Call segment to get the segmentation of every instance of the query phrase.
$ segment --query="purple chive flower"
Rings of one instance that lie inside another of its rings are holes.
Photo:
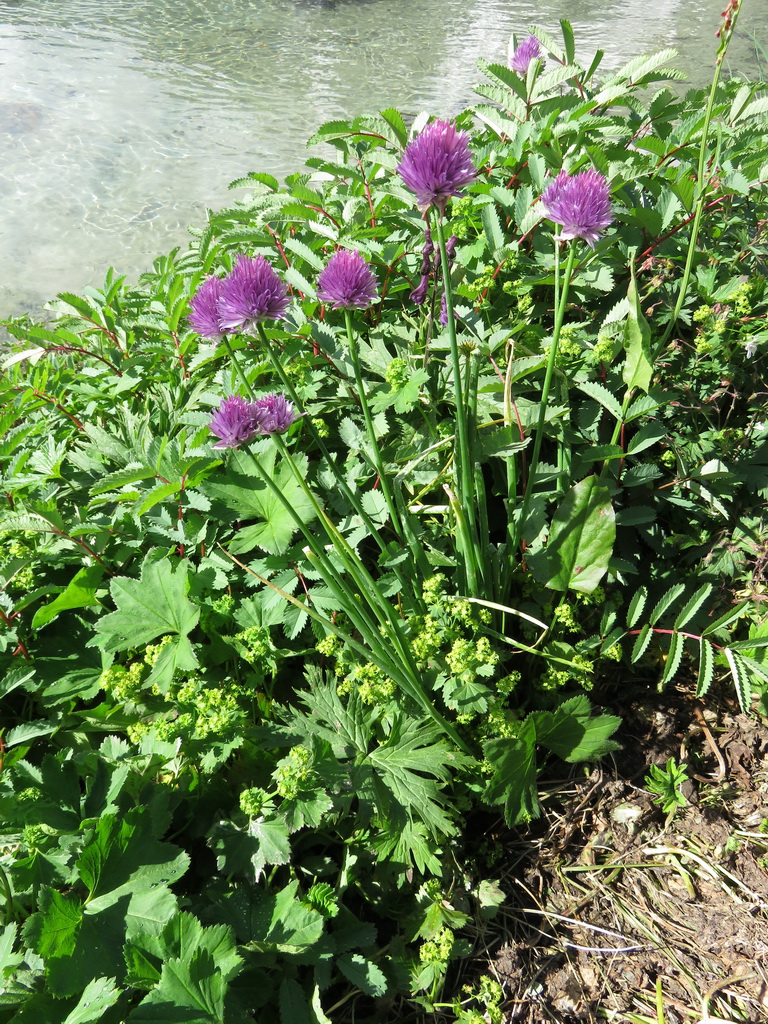
[[[293,404],[281,394],[273,393],[257,399],[253,404],[256,408],[257,434],[263,434],[283,433],[297,418]]]
[[[525,76],[532,61],[542,57],[542,52],[539,42],[533,35],[529,35],[515,50],[510,60],[510,68],[521,76]]]
[[[571,177],[565,171],[561,171],[545,190],[541,198],[545,217],[561,226],[560,238],[564,240],[582,238],[592,249],[601,234],[614,220],[611,209],[609,184],[605,176],[594,170],[586,170]]]
[[[220,407],[214,414],[209,424],[209,429],[219,440],[212,447],[216,449],[236,448],[251,441],[258,436],[284,432],[297,418],[292,403],[280,394],[272,393],[252,401],[248,401],[239,396],[231,396],[223,400]]]
[[[222,282],[220,278],[213,276],[206,279],[191,299],[188,320],[194,331],[202,337],[212,340],[218,341],[224,333],[219,320],[218,305],[221,292]]]
[[[249,331],[258,323],[268,319],[282,319],[290,302],[286,286],[264,257],[260,255],[252,259],[240,254],[237,258],[235,266],[222,282],[218,305],[218,316],[223,331]]]
[[[449,197],[460,195],[464,187],[472,183],[477,177],[477,172],[472,162],[468,137],[465,132],[458,132],[451,122],[437,120],[426,126],[421,133],[408,143],[397,169],[404,183],[416,196],[418,206],[423,211],[434,203],[440,215],[444,214]]]
[[[362,309],[368,308],[378,297],[377,290],[378,280],[369,265],[359,252],[341,249],[333,254],[319,275],[317,283],[317,296],[325,303],[329,304],[335,309],[356,307]]]
[[[250,441],[259,433],[258,424],[258,411],[254,402],[249,402],[239,396],[230,396],[222,401],[220,408],[215,412],[209,424],[209,429],[219,440],[212,446],[216,449],[235,448]]]

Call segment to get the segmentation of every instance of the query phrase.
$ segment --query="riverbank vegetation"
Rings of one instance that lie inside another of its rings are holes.
[[[56,298],[50,322],[8,321],[13,344],[0,385],[0,690],[3,706],[0,783],[0,1023],[14,1024],[311,1022],[392,1020],[501,1021],[505,996],[497,980],[458,973],[479,951],[502,943],[510,838],[539,817],[542,771],[583,777],[612,750],[628,696],[682,687],[704,704],[714,692],[745,714],[768,714],[766,312],[768,93],[760,83],[715,79],[711,92],[681,90],[672,51],[637,58],[611,74],[581,63],[567,22],[558,40],[541,31],[511,49],[509,65],[483,64],[477,103],[448,124],[420,115],[409,129],[395,109],[321,126],[305,170],[281,183],[256,170],[232,185],[239,197],[133,285],[110,269],[102,288]],[[648,784],[665,815],[680,807],[684,770],[664,762]],[[739,3],[730,3],[717,56],[719,72]]]

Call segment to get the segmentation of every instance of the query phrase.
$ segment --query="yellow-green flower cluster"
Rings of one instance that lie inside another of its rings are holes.
[[[389,386],[392,393],[400,390],[407,384],[411,374],[407,361],[401,358],[396,358],[391,361],[386,368],[385,373],[385,379]]]
[[[102,671],[99,681],[100,688],[116,700],[122,702],[139,703],[141,698],[141,683],[147,666],[142,662],[134,662],[127,666],[116,664]]]
[[[346,694],[355,689],[363,703],[373,705],[380,705],[388,703],[396,693],[396,684],[379,667],[372,663],[354,666],[338,686],[337,690],[340,695]]]
[[[458,638],[454,641],[446,657],[447,664],[454,676],[462,676],[473,677],[479,674],[488,675],[498,662],[498,654],[493,650],[487,637],[481,637],[471,640]]]
[[[451,930],[443,927],[434,937],[423,942],[419,951],[419,959],[422,964],[444,964],[449,961],[455,943],[454,936]]]
[[[271,658],[275,650],[270,638],[269,630],[262,626],[251,626],[235,635],[234,639],[237,643],[239,652],[245,661],[253,665],[258,665],[263,663],[265,659]]]
[[[303,791],[312,788],[311,784],[314,777],[313,759],[310,749],[299,745],[292,748],[288,756],[279,762],[273,774],[277,792],[282,797],[286,799],[295,799]]]
[[[574,653],[571,659],[571,664],[566,667],[556,663],[552,663],[539,681],[540,688],[547,691],[554,691],[562,688],[575,681],[583,690],[590,690],[593,684],[592,675],[594,667],[593,662],[579,653]]]
[[[267,792],[260,788],[252,787],[245,790],[240,794],[239,801],[239,806],[242,813],[251,818],[258,818],[269,798]]]

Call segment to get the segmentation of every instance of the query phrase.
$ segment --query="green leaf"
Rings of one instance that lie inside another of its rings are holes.
[[[635,592],[630,603],[626,619],[627,628],[632,629],[640,618],[644,609],[648,594],[646,587],[641,587]]]
[[[105,1010],[116,1003],[120,994],[120,990],[116,985],[116,979],[103,977],[91,980],[83,992],[77,1005],[64,1020],[63,1024],[90,1024],[95,1021],[101,1020]]]
[[[379,967],[359,954],[345,954],[336,959],[336,964],[340,970],[350,982],[367,995],[374,998],[378,998],[385,995],[388,987],[387,979]]]
[[[220,499],[242,519],[256,519],[259,523],[241,529],[229,546],[234,554],[242,554],[258,546],[273,554],[282,554],[287,550],[297,529],[294,517],[259,474],[250,456],[245,451],[233,451],[230,456],[226,476],[222,479],[208,479],[200,487],[208,496]],[[271,447],[257,454],[262,470],[267,473],[301,522],[309,523],[315,515],[310,499],[295,477],[289,465],[282,461],[276,464],[277,449]],[[294,457],[294,462],[302,474],[306,474],[307,460],[302,456]]]
[[[226,990],[226,983],[220,971],[216,969],[213,958],[206,949],[196,949],[187,962],[177,959],[168,960],[163,964],[159,983],[131,1013],[127,1019],[130,1024],[193,1024],[224,1024],[224,1001]]]
[[[634,260],[630,259],[631,280],[628,291],[629,314],[624,324],[624,345],[626,356],[623,372],[623,379],[630,392],[638,388],[647,393],[653,373],[653,363],[651,351],[651,331],[642,311],[637,286]]]
[[[577,384],[578,389],[596,401],[609,411],[618,422],[622,417],[621,406],[613,394],[603,385],[595,381],[583,381]]]
[[[483,799],[492,805],[503,804],[505,820],[509,826],[529,821],[540,813],[536,784],[535,734],[532,726],[527,719],[518,736],[491,740],[484,745],[485,758],[494,769],[483,794]]]
[[[32,628],[38,629],[47,624],[61,612],[67,610],[94,606],[100,604],[95,595],[97,590],[101,586],[105,569],[99,565],[92,565],[79,570],[62,593],[52,602],[39,608],[32,619]]]
[[[724,647],[723,652],[727,659],[736,690],[741,710],[743,714],[747,715],[751,713],[751,701],[752,693],[749,672],[742,658],[728,647]]]
[[[657,603],[650,614],[648,621],[651,626],[655,626],[670,606],[672,606],[685,591],[685,583],[676,583],[667,591]]]
[[[123,816],[112,814],[99,818],[93,838],[85,847],[76,863],[78,874],[90,892],[87,904],[89,912],[94,913],[112,905],[123,896],[166,885],[181,878],[189,866],[189,855],[172,844],[159,841],[151,836],[149,812],[144,807],[131,809]]]
[[[592,475],[580,482],[569,491],[554,515],[547,544],[543,551],[529,557],[530,568],[537,580],[549,588],[560,591],[575,590],[582,593],[591,593],[598,585],[608,568],[616,536],[615,516],[608,489],[600,484],[597,476]]]
[[[663,689],[675,676],[679,668],[684,651],[684,645],[685,639],[679,632],[672,632],[670,639],[670,645],[666,658],[663,673],[659,685],[659,690]]]
[[[291,978],[283,978],[280,984],[279,993],[279,1007],[281,1024],[311,1024],[311,1018],[309,1012],[307,995],[299,982]]]
[[[652,627],[647,622],[641,629],[635,641],[631,655],[631,662],[634,664],[643,656],[650,642],[653,632]]]
[[[555,754],[570,763],[597,759],[618,748],[618,744],[610,738],[621,724],[621,719],[611,715],[593,715],[589,700],[582,694],[565,702],[553,713],[534,712],[532,716],[535,721],[537,740]]]
[[[700,646],[699,667],[697,679],[696,698],[706,695],[714,677],[715,651],[713,645],[702,636],[699,642]]]
[[[174,570],[169,559],[158,560],[156,550],[145,557],[139,580],[126,577],[117,577],[112,580],[110,590],[118,610],[105,615],[96,623],[97,637],[88,644],[98,646],[107,652],[139,648],[159,636],[169,634],[185,637],[197,624],[200,610],[187,599],[188,583],[186,562],[179,562]]]
[[[674,629],[677,630],[683,629],[687,623],[691,620],[705,602],[712,592],[713,588],[712,584],[705,584],[695,592],[680,612],[674,623]]]
[[[497,212],[492,204],[486,204],[481,209],[481,218],[483,225],[490,252],[493,253],[504,246],[506,241]]]
[[[29,917],[24,929],[24,935],[27,942],[38,955],[44,958],[69,956],[74,950],[83,919],[83,906],[77,897],[65,897],[47,885],[42,885],[38,895],[38,912]]]

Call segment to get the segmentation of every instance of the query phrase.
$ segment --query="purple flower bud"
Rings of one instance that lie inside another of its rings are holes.
[[[257,421],[257,413],[256,404],[245,400],[239,396],[230,396],[222,401],[220,408],[215,412],[209,424],[210,431],[220,439],[212,446],[216,449],[235,448],[250,441],[259,433]]]
[[[425,227],[425,242],[423,250],[423,257],[430,257],[434,251],[434,244],[428,224]]]
[[[446,253],[449,263],[451,263],[455,256],[455,252],[458,241],[458,236],[452,234],[446,243]]]
[[[251,331],[257,323],[269,319],[283,319],[289,304],[289,299],[286,286],[264,257],[260,255],[252,259],[240,254],[234,268],[223,280],[218,305],[219,320],[223,331]]]
[[[515,50],[510,60],[510,68],[522,76],[526,75],[530,64],[535,59],[540,59],[542,55],[541,47],[537,39],[533,35],[529,35]]]
[[[335,309],[356,307],[362,309],[368,308],[378,297],[377,291],[378,281],[366,260],[356,251],[341,249],[333,254],[318,278],[317,296]]]
[[[409,297],[410,301],[417,305],[422,305],[426,299],[429,283],[429,274],[423,274],[419,285],[411,292]]]
[[[277,433],[284,433],[297,418],[293,404],[281,394],[271,393],[256,400],[253,404],[256,408],[257,433],[262,435]]]
[[[563,170],[545,190],[541,197],[545,217],[562,227],[559,237],[564,240],[582,238],[592,249],[601,234],[613,221],[610,199],[610,189],[607,179],[597,171],[590,169],[571,177]]]
[[[220,339],[224,333],[219,320],[218,305],[222,283],[220,278],[213,276],[206,279],[191,299],[188,320],[194,331],[202,337],[216,341]]]
[[[434,204],[440,214],[444,214],[449,197],[460,195],[464,187],[472,183],[478,175],[469,149],[469,140],[466,132],[458,132],[451,122],[437,120],[426,126],[421,133],[409,142],[397,169],[405,185],[415,194],[418,206],[423,211]]]
[[[441,302],[441,309],[439,317],[439,321],[442,326],[447,326],[448,321],[447,302],[445,292],[443,292]],[[457,318],[454,310],[454,320]]]

